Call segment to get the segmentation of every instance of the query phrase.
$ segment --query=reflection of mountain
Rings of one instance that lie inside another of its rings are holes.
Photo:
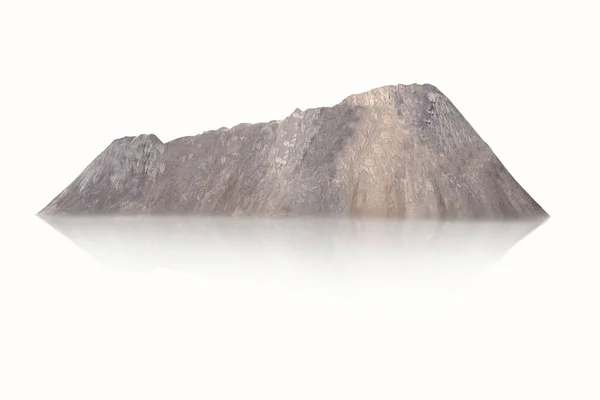
[[[240,282],[279,285],[333,298],[344,304],[375,312],[387,308],[419,317],[427,312],[445,307],[449,299],[481,275],[516,243],[544,221],[532,220],[517,222],[472,223],[421,221],[404,221],[385,219],[293,218],[197,217],[84,217],[44,216],[44,220],[109,269],[148,272],[158,267],[193,274],[205,279],[218,279],[223,283]]]
[[[419,274],[452,274],[477,270],[496,261],[516,243],[540,224],[543,220],[532,220],[516,222],[468,222],[404,221],[384,219],[284,218],[201,217],[86,217],[44,216],[44,220],[98,260],[110,267],[149,271],[157,267],[164,267],[176,270],[191,270],[203,274],[247,273],[252,275],[271,272],[292,271],[297,274],[307,273],[318,276],[334,275],[339,278],[360,274],[411,272]]]
[[[517,182],[447,97],[432,85],[414,85],[387,86],[350,96],[335,106],[295,111],[285,119],[268,123],[242,124],[164,143],[152,134],[116,139],[62,192],[42,211],[47,214],[97,214],[198,213],[283,215],[316,214],[362,215],[411,218],[509,218],[545,216],[545,212]]]

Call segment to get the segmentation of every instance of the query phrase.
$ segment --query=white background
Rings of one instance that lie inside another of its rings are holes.
[[[598,12],[593,1],[343,1],[272,1],[166,2],[121,0],[97,2],[67,1],[3,1],[0,5],[0,115],[3,228],[0,291],[0,397],[5,398],[292,398],[500,398],[599,398],[598,314],[600,274],[597,269],[598,107],[599,103]],[[91,257],[33,216],[78,175],[114,138],[152,132],[164,141],[238,123],[283,119],[295,109],[334,105],[350,94],[396,83],[431,83],[446,93],[512,173],[552,217],[460,295],[440,317],[409,322],[390,313],[359,314],[345,303],[298,292],[214,282],[162,269],[149,274],[112,273],[101,268]]]

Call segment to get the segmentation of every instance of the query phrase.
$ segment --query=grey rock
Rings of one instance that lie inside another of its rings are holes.
[[[546,212],[518,183],[447,97],[434,86],[413,84],[386,86],[348,97],[335,106],[295,111],[285,119],[266,123],[244,124],[180,138],[163,144],[154,134],[116,139],[64,190],[42,210],[42,214],[174,214],[285,215],[327,214],[331,215],[454,219],[465,218],[492,219],[546,217]]]

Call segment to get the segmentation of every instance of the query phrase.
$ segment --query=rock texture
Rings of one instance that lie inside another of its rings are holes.
[[[156,214],[183,213],[283,215],[321,214],[424,218],[517,218],[546,216],[545,212],[516,181],[448,98],[433,86],[412,84],[387,86],[350,96],[335,106],[295,111],[285,119],[266,123],[242,124],[162,143],[155,135],[142,135],[114,140],[72,183],[40,212],[49,214]]]

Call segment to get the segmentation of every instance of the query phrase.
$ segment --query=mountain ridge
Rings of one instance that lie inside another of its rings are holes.
[[[152,133],[146,134],[142,134],[131,136],[124,136],[120,138],[114,139],[115,140],[130,138],[132,139],[141,136],[152,136],[158,139],[161,143],[166,144],[182,138],[198,136],[210,132],[225,132],[238,127],[258,124],[279,123],[292,116],[300,114],[307,111],[311,111],[334,107],[351,99],[358,98],[362,96],[366,96],[373,92],[386,90],[389,89],[394,89],[398,87],[428,87],[436,91],[440,91],[435,86],[427,83],[423,84],[411,83],[413,84],[385,85],[369,90],[346,96],[343,100],[332,106],[310,107],[303,110],[299,108],[297,108],[289,115],[281,119],[271,120],[267,122],[266,121],[252,122],[251,123],[245,122],[239,123],[230,127],[223,127],[216,129],[210,129],[199,133],[195,135],[188,135],[175,138],[167,141],[163,141],[156,135]]]

